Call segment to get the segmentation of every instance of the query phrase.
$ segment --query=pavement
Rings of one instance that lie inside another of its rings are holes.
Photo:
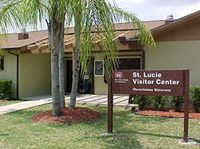
[[[51,95],[43,95],[39,96],[35,96],[31,97],[23,98],[24,102],[3,106],[0,107],[0,115],[8,113],[13,112],[20,110],[37,106],[47,104],[52,102],[52,100]],[[76,103],[81,104],[90,104],[96,106],[101,106],[99,105],[107,106],[107,95],[97,95],[83,94],[79,94],[81,95],[77,95],[76,102]],[[117,96],[117,95],[113,97],[113,105],[116,106],[121,106],[126,108],[135,107],[138,105],[136,104],[128,104],[128,102],[129,96]],[[66,94],[65,99],[66,103],[69,103],[70,96]]]

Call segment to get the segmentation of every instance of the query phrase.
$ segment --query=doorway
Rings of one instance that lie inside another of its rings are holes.
[[[78,90],[77,92],[83,94],[94,94],[94,75],[93,77],[94,71],[94,57],[90,57],[89,59],[88,57],[87,71],[83,74],[82,75],[80,71],[79,73],[79,77]],[[71,92],[72,83],[73,79],[73,68],[72,64],[73,66],[72,60],[67,60],[67,67],[66,71],[67,69],[66,81],[67,85],[66,86],[66,92],[69,93]]]
[[[70,93],[71,92],[72,80],[73,71],[72,68],[72,60],[68,60],[66,61],[67,63],[67,71],[66,80],[67,84],[66,82],[67,85],[66,92]]]

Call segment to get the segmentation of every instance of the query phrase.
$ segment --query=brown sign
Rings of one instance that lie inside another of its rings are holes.
[[[179,96],[184,96],[184,71],[182,70],[123,70],[115,72],[112,83],[113,93],[116,94],[124,94],[143,95],[152,95]]]
[[[108,124],[107,122],[108,129],[108,133],[112,133],[113,129],[113,94],[122,94],[143,95],[152,95],[169,96],[167,95],[174,96],[185,96],[184,107],[184,130],[183,141],[188,142],[188,120],[189,98],[189,70],[120,70],[122,71],[115,72],[113,78],[109,78],[108,87]]]

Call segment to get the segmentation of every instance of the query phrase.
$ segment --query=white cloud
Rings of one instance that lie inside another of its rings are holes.
[[[184,16],[194,12],[198,11],[200,7],[200,1],[198,0],[191,0],[193,1],[187,0],[116,0],[116,2],[120,8],[127,10],[129,10],[132,12],[137,14],[141,20],[165,20],[168,14],[173,14],[174,18],[177,19]]]

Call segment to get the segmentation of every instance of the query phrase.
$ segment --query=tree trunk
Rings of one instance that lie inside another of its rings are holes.
[[[80,45],[81,23],[82,18],[80,17],[82,16],[81,11],[81,1],[79,0],[80,1],[79,4],[78,8],[76,8],[78,13],[74,14],[75,26],[75,48],[73,52],[74,56],[73,63],[73,77],[72,88],[70,98],[69,109],[74,109],[75,107],[77,92],[78,88],[79,74],[79,53]]]
[[[63,20],[62,25],[63,27],[61,27],[62,29],[61,33],[62,32],[60,36],[62,36],[62,38],[63,40],[58,41],[60,42],[59,45],[60,49],[59,54],[59,84],[60,96],[60,100],[61,108],[64,108],[65,106],[65,97],[64,82],[64,20]]]
[[[54,14],[49,20],[50,20],[49,23],[47,21],[48,27],[48,32],[49,40],[51,55],[51,72],[52,90],[52,96],[53,116],[60,116],[61,114],[60,91],[60,80],[62,81],[63,78],[62,78],[64,71],[61,67],[63,67],[63,57],[59,58],[60,54],[58,53],[64,54],[60,52],[63,52],[64,48],[64,18],[61,14],[60,19],[57,18],[59,17]],[[59,68],[61,68],[60,72],[59,73]],[[60,65],[59,63],[60,61]],[[59,79],[60,78],[62,79]],[[64,84],[64,81],[63,82]]]
[[[60,50],[59,55],[59,84],[60,96],[60,100],[61,108],[64,108],[65,106],[65,97],[64,82],[64,51],[62,50]]]
[[[59,77],[58,62],[58,53],[52,51],[51,54],[51,73],[52,89],[52,98],[53,104],[52,102],[53,110],[53,116],[60,116],[61,112],[60,98],[59,89]]]
[[[73,68],[73,78],[72,87],[69,106],[70,109],[74,109],[75,107],[77,92],[78,88],[79,72],[79,50],[75,48],[73,53],[74,53]]]

